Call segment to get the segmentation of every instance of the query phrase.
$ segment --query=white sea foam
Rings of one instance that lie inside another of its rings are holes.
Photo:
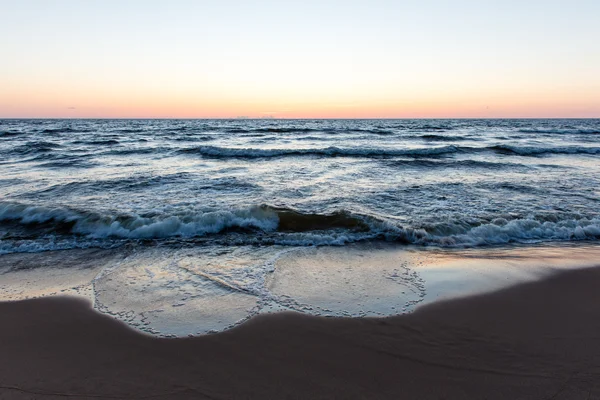
[[[419,239],[414,243],[429,244],[438,244],[444,246],[475,246],[501,244],[516,242],[582,240],[591,240],[600,238],[600,218],[588,219],[584,218],[578,219],[567,219],[554,222],[548,221],[541,221],[534,218],[527,218],[508,221],[500,219],[493,222],[466,229],[457,224],[455,226],[455,232],[444,235],[435,235],[429,234]]]
[[[138,239],[149,238],[163,238],[176,236],[189,237],[217,233],[229,228],[236,228],[259,229],[265,231],[272,231],[276,229],[278,224],[278,215],[272,209],[265,207],[252,207],[245,209],[227,210],[199,213],[190,212],[173,215],[166,214],[152,217],[145,217],[137,215],[120,216],[116,215],[104,215],[93,212],[82,212],[61,208],[51,208],[10,203],[0,204],[0,221],[13,220],[25,224],[36,224],[53,223],[58,225],[63,224],[72,224],[71,233],[85,235],[93,238],[102,238],[113,237]]]
[[[19,224],[25,229],[31,229],[38,239],[0,240],[0,253],[13,252],[26,252],[96,246],[113,246],[115,241],[133,239],[195,238],[207,235],[240,244],[272,244],[295,246],[343,245],[349,243],[368,240],[394,241],[408,244],[433,245],[448,247],[467,247],[510,243],[514,242],[588,240],[600,239],[600,219],[570,214],[566,217],[554,213],[551,218],[532,217],[507,219],[499,217],[480,221],[469,218],[420,226],[402,225],[392,221],[344,212],[333,214],[304,214],[292,210],[261,206],[205,212],[191,209],[159,213],[151,216],[102,214],[98,212],[84,212],[63,208],[51,208],[13,203],[0,203],[0,221]],[[227,235],[231,230],[238,231],[236,235]]]

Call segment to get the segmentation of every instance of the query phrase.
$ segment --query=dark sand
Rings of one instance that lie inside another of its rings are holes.
[[[58,398],[297,399],[600,399],[600,267],[559,273],[539,282],[523,284],[494,293],[428,305],[409,315],[380,319],[354,319],[322,318],[293,314],[265,315],[225,333],[188,339],[159,339],[141,335],[109,317],[94,312],[86,302],[65,298],[52,298],[0,304],[0,399],[35,399]]]

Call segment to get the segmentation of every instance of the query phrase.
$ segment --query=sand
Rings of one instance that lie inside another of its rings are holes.
[[[316,317],[290,313],[263,315],[227,332],[193,338],[161,339],[143,335],[110,317],[96,313],[85,300],[59,297],[0,303],[0,399],[130,398],[202,399],[600,399],[600,267],[559,272],[540,281],[526,283],[491,293],[425,305],[412,314],[381,319],[371,318],[349,319]]]

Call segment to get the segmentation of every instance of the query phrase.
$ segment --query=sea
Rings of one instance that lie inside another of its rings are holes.
[[[427,296],[427,280],[417,267],[428,259],[460,253],[462,259],[500,260],[499,252],[511,253],[511,261],[545,249],[562,249],[560,259],[567,259],[580,248],[595,252],[600,240],[600,119],[446,119],[294,120],[260,119],[204,120],[0,119],[0,285],[5,301],[51,294],[85,293],[98,309],[153,334],[178,336],[218,331],[232,327],[260,312],[299,311],[329,316],[383,316],[409,311]]]

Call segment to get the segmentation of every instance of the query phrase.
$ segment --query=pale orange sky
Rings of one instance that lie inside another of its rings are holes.
[[[153,118],[228,118],[236,116],[298,118],[566,117],[600,117],[600,28],[596,21],[600,6],[593,1],[532,1],[524,5],[513,0],[490,6],[473,1],[370,2],[344,1],[290,3],[269,1],[249,2],[155,1],[25,1],[3,5],[4,22],[0,27],[3,40],[0,44],[0,117]]]

